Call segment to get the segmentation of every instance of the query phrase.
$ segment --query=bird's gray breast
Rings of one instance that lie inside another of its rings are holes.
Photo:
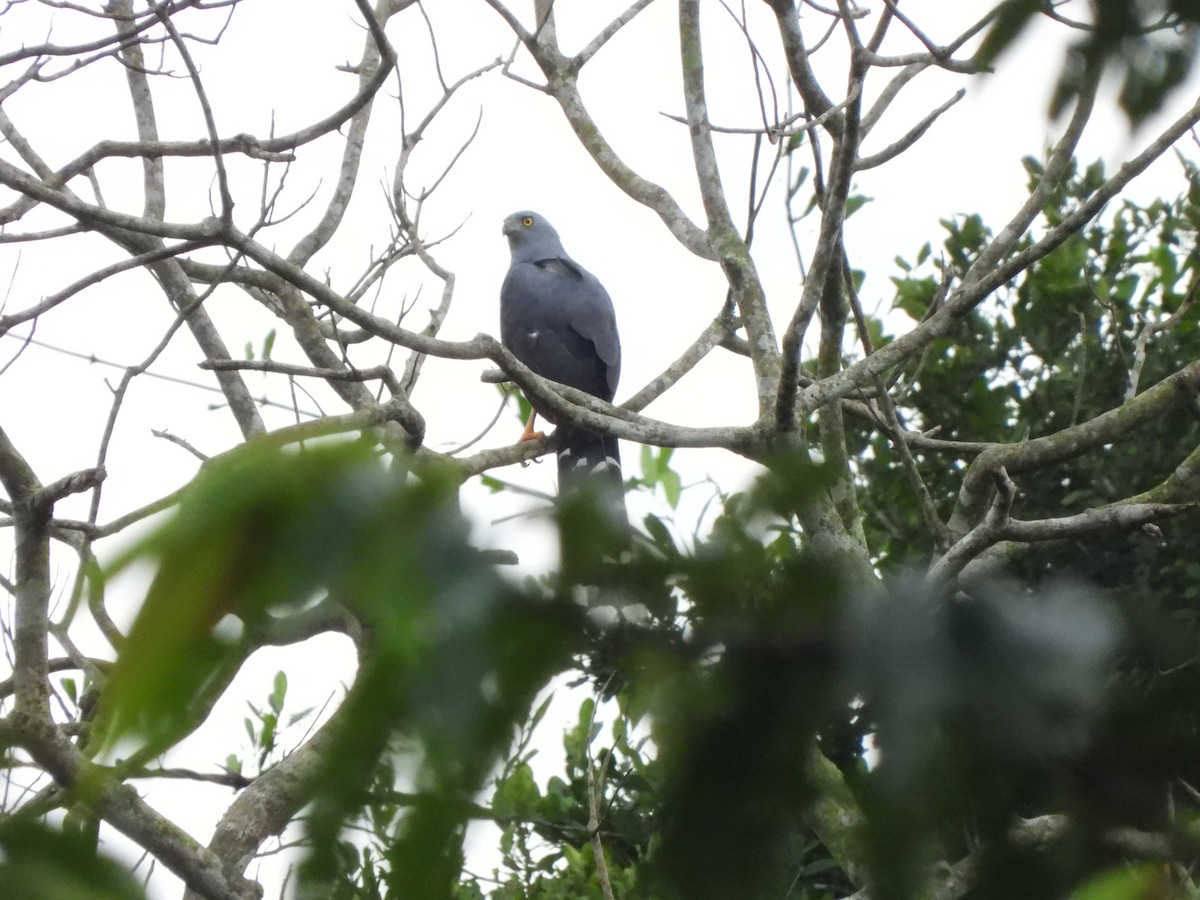
[[[549,256],[538,260],[513,262],[501,290],[501,337],[504,344],[523,362],[540,375],[608,399],[614,395],[620,364],[620,353],[611,301],[598,281],[571,260],[562,256]]]

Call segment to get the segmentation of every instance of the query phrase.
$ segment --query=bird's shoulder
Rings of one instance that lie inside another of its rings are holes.
[[[542,271],[551,274],[582,281],[586,279],[588,274],[572,259],[560,255],[537,260],[532,264]]]
[[[609,295],[597,278],[572,259],[564,255],[542,257],[525,261],[514,261],[510,267],[501,288],[501,301],[522,300],[526,301],[542,299],[568,305],[576,303],[606,306],[612,305]]]
[[[560,279],[577,282],[588,281],[591,276],[585,269],[572,259],[564,254],[545,254],[522,259],[514,259],[510,265],[509,277],[532,279]]]

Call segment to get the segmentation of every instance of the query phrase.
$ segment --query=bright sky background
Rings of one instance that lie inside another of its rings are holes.
[[[414,190],[432,182],[481,114],[479,135],[424,210],[427,236],[458,232],[433,254],[458,276],[454,305],[440,335],[455,340],[498,331],[497,292],[509,260],[499,223],[514,209],[536,209],[555,224],[568,251],[608,286],[625,344],[620,402],[673,361],[719,311],[726,289],[719,270],[679,247],[655,216],[609,183],[574,140],[554,101],[493,71],[464,87],[415,152],[408,183]],[[978,211],[997,229],[1024,198],[1023,155],[1040,154],[1053,128],[1044,114],[1070,32],[1047,24],[1039,27],[1000,63],[998,76],[972,81],[940,71],[925,72],[895,103],[864,149],[878,151],[965,84],[969,94],[896,162],[858,175],[855,191],[875,198],[846,224],[851,263],[868,273],[862,295],[868,311],[888,309],[893,260],[941,237],[938,219]],[[364,35],[352,3],[297,4],[292,0],[244,0],[218,46],[193,45],[221,134],[290,132],[334,110],[352,94],[356,78],[334,68],[360,58]],[[625,162],[670,190],[696,221],[703,221],[685,127],[661,114],[682,114],[675,3],[658,0],[590,63],[580,84],[590,111]],[[93,464],[119,370],[32,346],[0,378],[0,421],[45,482]],[[140,377],[129,393],[110,452],[101,523],[154,499],[191,479],[197,462],[182,449],[150,434],[165,429],[211,455],[240,439],[218,395],[166,381]],[[52,166],[60,166],[102,138],[135,138],[123,70],[106,60],[60,82],[27,86],[5,103],[5,111]],[[111,279],[42,318],[35,337],[56,347],[126,365],[143,360],[173,318],[160,292],[145,274],[130,273]],[[353,673],[345,639],[325,636],[297,650],[265,650],[252,661],[203,733],[218,737],[172,755],[172,763],[210,770],[241,727],[245,697],[264,699],[277,668],[290,671],[289,709],[322,703]],[[357,189],[344,227],[308,267],[345,291],[390,232],[387,203],[401,131],[394,78],[377,100]],[[85,236],[62,243],[0,246],[0,294],[10,311],[24,308],[122,254],[103,240]],[[496,388],[478,382],[485,364],[429,361],[413,399],[428,420],[428,446],[444,450],[476,436],[496,410]],[[647,412],[664,420],[694,425],[750,422],[755,411],[749,362],[720,350]],[[749,52],[730,15],[716,2],[703,3],[710,114],[716,124],[749,127],[760,124]],[[513,42],[507,27],[481,0],[434,0],[427,4],[447,82],[509,52]],[[282,210],[315,199],[268,239],[285,252],[315,223],[331,191],[342,141],[334,134],[303,150],[287,177]],[[777,318],[785,321],[798,297],[799,273],[784,223],[781,169],[759,224],[754,255]],[[533,570],[553,562],[550,533],[526,517],[493,526],[531,501],[467,491],[480,542],[517,548]],[[1111,170],[1193,102],[1200,84],[1195,78],[1158,117],[1132,135],[1109,91],[1081,146],[1080,160],[1104,159]],[[393,20],[387,31],[398,50],[409,125],[439,96],[425,23],[413,7]],[[47,39],[64,44],[80,39],[79,17],[25,4],[0,17],[0,52]],[[223,288],[207,304],[235,357],[280,325],[237,290]],[[154,803],[204,841],[232,795],[220,790],[173,785],[150,793]],[[211,160],[167,161],[168,220],[192,221],[208,213]],[[162,138],[195,140],[205,132],[188,80],[154,79]],[[558,37],[566,53],[578,49],[627,4],[608,0],[559,0]],[[947,42],[991,4],[906,0],[904,10],[939,42]],[[678,451],[675,458],[687,484],[711,477],[734,490],[752,475],[751,466],[722,452]],[[395,311],[419,290],[418,311],[435,304],[441,284],[411,261],[391,271],[376,308]],[[109,160],[97,169],[109,205],[130,212],[141,211],[141,162]],[[749,136],[717,136],[734,216],[744,218]],[[213,384],[188,333],[182,331],[152,371],[201,384]],[[785,90],[774,20],[764,2],[748,2],[749,20],[781,92]],[[230,161],[239,226],[253,223],[261,165]],[[1169,155],[1133,185],[1135,197],[1174,196],[1184,188],[1178,163]],[[845,79],[837,34],[816,60],[828,94],[840,100]],[[545,492],[554,490],[552,462],[495,474]],[[247,374],[253,394],[289,404],[285,379]],[[573,719],[578,698],[569,698],[547,729],[547,756],[557,760],[561,722]],[[702,485],[689,492],[678,519],[688,530],[712,491]],[[220,13],[181,15],[179,22],[206,36],[216,34]],[[499,447],[515,438],[519,424],[509,413],[483,443]],[[920,46],[895,24],[885,52],[911,52]],[[139,592],[131,578],[114,610],[129,621]],[[60,553],[55,590],[61,598],[70,590],[71,559]],[[281,330],[273,358],[303,363]],[[85,497],[60,504],[61,516],[85,518]],[[263,410],[269,428],[293,421],[289,410]],[[11,335],[0,341],[0,368],[20,347]],[[10,533],[0,531],[0,564],[11,565]],[[177,896],[169,877],[156,878],[155,896]],[[327,411],[343,412],[327,391],[313,391]],[[536,66],[519,56],[515,71],[536,80]],[[811,216],[801,228],[801,241],[810,244],[818,221]],[[637,447],[625,448],[627,475],[637,472]],[[867,86],[868,104],[885,82],[877,71]],[[20,228],[61,219],[39,212]],[[1195,142],[1184,141],[1179,150],[1200,159]],[[530,22],[532,2],[513,5]],[[358,353],[358,365],[382,361]],[[821,18],[806,10],[806,28]]]

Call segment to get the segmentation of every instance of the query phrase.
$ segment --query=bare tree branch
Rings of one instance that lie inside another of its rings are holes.
[[[607,177],[633,199],[655,211],[678,240],[693,253],[703,258],[714,259],[714,251],[709,243],[707,234],[693,223],[674,199],[663,187],[640,176],[623,162],[604,138],[595,122],[588,113],[578,90],[576,72],[570,62],[555,47],[535,39],[534,35],[527,31],[500,0],[485,1],[502,16],[537,63],[547,80],[546,90],[558,101],[568,122],[582,145]]]
[[[810,386],[801,392],[798,402],[808,409],[848,396],[869,380],[872,374],[884,372],[906,359],[933,340],[949,332],[960,317],[980,303],[989,294],[1047,255],[1095,217],[1105,205],[1200,120],[1199,101],[1135,157],[1123,165],[1088,200],[1032,245],[1000,261],[1000,247],[1011,247],[1021,236],[1015,224],[1030,222],[1040,209],[1031,210],[1027,219],[1024,210],[1033,205],[1027,201],[1023,210],[989,246],[985,254],[991,260],[990,269],[980,258],[938,311],[923,323],[875,352],[872,356],[848,367],[837,375]]]
[[[749,250],[733,222],[727,203],[709,127],[704,87],[698,0],[682,0],[679,16],[685,99],[696,171],[709,225],[709,240],[728,282],[743,325],[747,332],[755,375],[760,417],[766,414],[773,404],[781,379],[778,346],[766,305],[761,282]]]

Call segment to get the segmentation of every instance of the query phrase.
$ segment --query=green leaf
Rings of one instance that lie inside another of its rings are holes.
[[[533,731],[541,723],[553,700],[555,695],[551,691],[534,712],[530,718],[528,726],[528,731]]]
[[[848,218],[875,198],[867,196],[854,194],[847,197],[845,211],[845,217]]]
[[[141,736],[149,754],[160,752],[198,725],[195,712],[207,708],[242,662],[249,635],[274,607],[301,603],[327,586],[328,577],[346,568],[364,542],[363,533],[398,496],[401,487],[382,470],[365,444],[348,442],[318,446],[300,453],[284,452],[266,442],[252,442],[207,466],[187,489],[175,516],[114,562],[109,573],[117,573],[137,560],[157,562],[157,572],[102,694],[96,737],[104,747],[125,736]]]
[[[548,680],[566,668],[582,647],[582,612],[572,601],[548,602],[539,590],[531,597],[510,586],[468,541],[469,529],[457,507],[454,482],[436,476],[436,470],[382,492],[388,503],[375,496],[384,486],[369,483],[370,497],[357,496],[355,509],[373,511],[325,552],[343,560],[327,574],[334,596],[351,598],[371,637],[371,652],[364,654],[356,680],[340,708],[306,824],[312,851],[300,868],[303,890],[324,897],[340,866],[337,849],[346,819],[357,814],[380,766],[389,771],[397,734],[422,750],[413,780],[418,788],[386,849],[386,879],[390,896],[446,896],[462,868],[462,836],[471,810],[462,800],[482,791]]]
[[[667,469],[661,476],[660,481],[664,491],[665,496],[672,509],[677,509],[680,500],[682,488],[680,476],[677,472],[671,469]]]
[[[1042,4],[1041,0],[1007,0],[1000,6],[993,22],[983,39],[974,59],[975,64],[983,68],[990,68],[1000,55],[1010,47],[1028,24],[1031,18],[1041,11]]]
[[[499,816],[507,818],[532,818],[536,816],[540,808],[542,797],[533,776],[532,768],[525,763],[515,767],[512,773],[498,785],[492,801],[493,811]]]
[[[276,716],[272,714],[265,714],[261,720],[261,728],[259,734],[259,743],[260,747],[266,750],[270,750],[273,746],[278,720]]]
[[[896,288],[896,295],[893,301],[893,308],[902,310],[914,320],[919,321],[925,316],[936,294],[937,286],[932,278],[915,279],[909,278],[893,278],[892,281]]]
[[[660,548],[673,554],[676,548],[673,538],[664,523],[658,517],[648,513],[643,520],[643,525],[656,545]]]
[[[96,853],[94,837],[81,831],[58,831],[21,816],[0,817],[0,883],[4,897],[16,900],[144,900],[145,895],[134,879],[122,866]]]
[[[492,493],[498,493],[505,490],[507,486],[497,478],[483,473],[480,477],[480,483]]]
[[[277,714],[281,713],[284,705],[288,683],[286,673],[281,670],[276,673],[273,684],[273,690],[269,698],[269,704],[272,709]]]
[[[661,486],[671,508],[677,508],[681,494],[682,486],[680,477],[669,465],[675,448],[660,448],[656,450],[648,445],[643,445],[641,452],[642,483],[650,487]]]
[[[1071,895],[1071,900],[1144,900],[1148,897],[1156,895],[1155,885],[1160,885],[1162,889],[1166,888],[1165,877],[1154,865],[1147,864],[1137,867],[1124,867],[1098,875]]]
[[[657,473],[657,461],[655,455],[654,448],[648,444],[643,444],[640,453],[640,466],[643,474],[643,478],[647,484],[653,485],[655,481],[655,477]]]

